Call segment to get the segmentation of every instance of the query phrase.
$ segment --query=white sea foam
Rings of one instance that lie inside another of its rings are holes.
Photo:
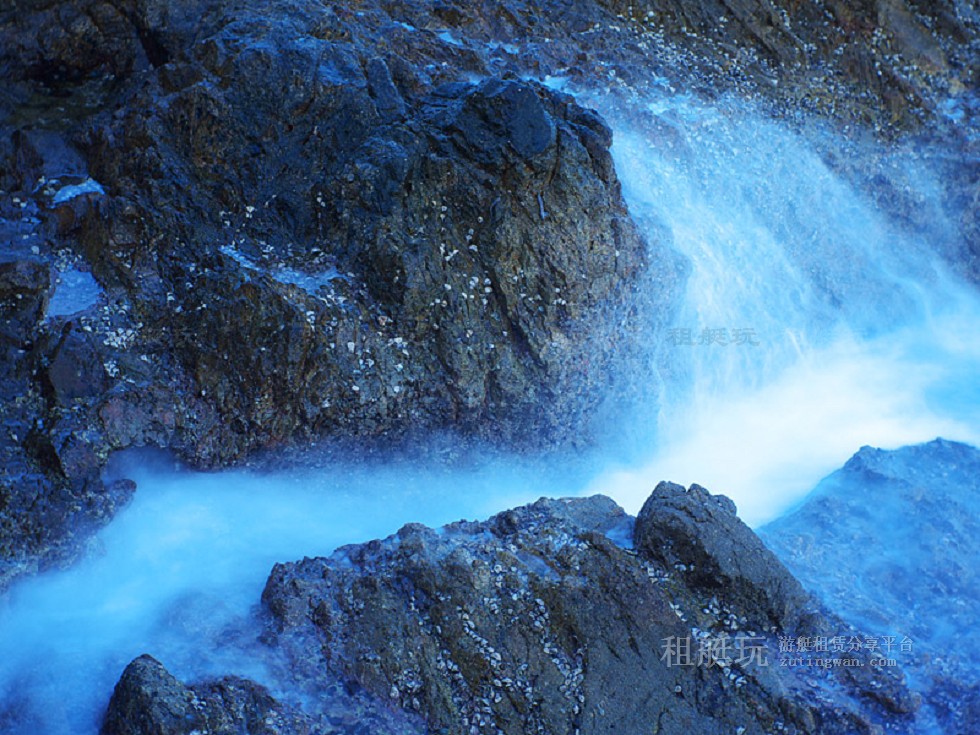
[[[607,492],[634,512],[659,479],[701,484],[733,497],[746,521],[756,525],[776,516],[864,444],[892,448],[941,436],[976,444],[980,438],[980,305],[975,292],[949,273],[934,252],[955,234],[955,224],[943,211],[939,185],[914,155],[893,154],[892,168],[900,170],[932,223],[928,232],[911,234],[900,229],[855,186],[834,172],[805,138],[740,106],[708,106],[687,95],[651,100],[648,117],[619,123],[613,153],[628,203],[638,220],[664,222],[672,244],[691,265],[685,293],[673,325],[662,338],[656,359],[660,373],[671,376],[662,403],[639,407],[635,423],[656,428],[640,437],[649,452],[637,465],[603,474],[591,488]]]
[[[232,672],[274,685],[253,653],[257,632],[251,613],[259,600],[266,578],[275,562],[328,554],[340,545],[387,536],[409,521],[437,526],[464,518],[476,520],[545,495],[567,494],[582,483],[557,469],[549,472],[519,462],[482,459],[466,468],[420,468],[408,460],[371,466],[333,465],[329,468],[268,474],[233,471],[211,474],[176,471],[161,460],[149,461],[144,453],[126,456],[115,471],[138,482],[136,497],[98,536],[99,551],[64,572],[51,572],[17,584],[0,604],[0,729],[9,733],[95,733],[113,686],[128,661],[145,652],[156,656],[177,675],[190,679]]]

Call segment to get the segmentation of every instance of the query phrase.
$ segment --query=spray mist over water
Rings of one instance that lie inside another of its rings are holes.
[[[976,332],[980,311],[975,294],[955,282],[931,256],[934,246],[952,236],[936,197],[939,187],[910,162],[910,176],[935,212],[935,229],[926,240],[903,233],[828,167],[804,139],[744,109],[708,106],[690,98],[665,96],[625,122],[604,99],[593,102],[617,128],[614,154],[628,203],[638,222],[666,235],[688,264],[685,296],[666,334],[658,334],[648,382],[665,392],[657,399],[637,394],[633,425],[641,461],[625,470],[616,466],[622,447],[603,445],[573,469],[566,461],[487,457],[462,468],[406,461],[307,469],[278,474],[178,472],[135,454],[119,472],[138,481],[136,498],[97,538],[98,550],[69,570],[22,581],[0,603],[0,724],[16,733],[95,733],[113,685],[130,659],[151,652],[182,680],[232,672],[277,687],[257,645],[255,607],[273,563],[329,553],[339,545],[384,537],[409,521],[438,525],[465,517],[474,519],[545,496],[602,491],[635,513],[657,481],[697,482],[734,498],[747,522],[759,524],[787,507],[864,444],[892,447],[938,436],[980,444],[980,347]]]
[[[687,259],[690,268],[683,301],[656,354],[659,372],[671,376],[664,402],[636,420],[657,429],[645,438],[653,453],[640,467],[602,475],[592,489],[610,494],[629,510],[637,510],[655,482],[667,478],[686,484],[695,482],[734,498],[745,521],[754,526],[776,517],[864,444],[892,448],[941,436],[975,444],[980,440],[980,304],[975,291],[948,272],[935,253],[957,234],[953,218],[943,211],[939,184],[912,154],[893,162],[931,222],[928,233],[905,233],[871,203],[867,196],[830,169],[809,141],[737,103],[708,106],[687,96],[657,98],[618,126],[613,152],[628,204],[638,220],[664,223],[673,247]],[[815,142],[850,155],[868,155],[855,145],[831,138]]]
[[[573,471],[543,468],[514,460],[478,459],[468,469],[420,468],[407,461],[266,474],[247,472],[198,473],[175,471],[172,464],[137,453],[123,458],[117,473],[135,479],[139,488],[133,501],[97,536],[99,550],[66,571],[49,573],[16,585],[0,607],[0,724],[14,733],[95,733],[113,687],[127,662],[145,652],[158,657],[176,676],[190,680],[234,673],[277,687],[254,642],[260,630],[253,614],[270,570],[276,562],[328,554],[341,545],[388,536],[410,520],[438,526],[464,518],[477,520],[546,495],[565,495],[583,484]],[[3,721],[13,714],[13,726]]]

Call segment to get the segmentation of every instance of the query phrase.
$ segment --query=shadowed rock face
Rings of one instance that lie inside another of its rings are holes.
[[[662,482],[635,520],[606,498],[545,500],[495,516],[484,523],[462,522],[437,530],[410,524],[388,539],[342,548],[331,556],[275,566],[263,595],[270,629],[265,639],[283,670],[279,685],[305,698],[305,716],[322,723],[325,709],[337,706],[338,692],[361,692],[361,713],[401,713],[400,726],[429,733],[588,733],[613,732],[706,733],[872,733],[879,724],[902,725],[916,705],[896,670],[873,668],[864,653],[850,654],[865,663],[861,668],[806,669],[779,665],[780,639],[802,635],[847,635],[856,633],[820,609],[751,531],[735,517],[731,500]],[[144,685],[116,687],[107,722],[124,723],[173,707],[172,687],[156,685],[161,673]],[[694,523],[677,522],[697,508],[703,511]],[[690,644],[690,659],[676,646]]]
[[[341,67],[356,62],[322,44],[303,50],[295,69],[333,61],[334,89],[312,88],[308,109],[285,121],[231,117],[231,109],[253,110],[283,103],[252,90],[253,65],[267,66],[283,49],[260,49],[223,61],[235,81],[188,87],[167,100],[172,125],[147,135],[184,137],[184,107],[215,106],[213,135],[223,147],[243,139],[251,141],[212,159],[214,140],[186,140],[188,208],[210,202],[211,211],[178,223],[177,240],[155,245],[145,241],[153,226],[92,255],[115,277],[158,284],[169,306],[158,310],[153,293],[138,292],[146,332],[166,342],[221,419],[222,438],[196,437],[195,454],[203,461],[224,461],[250,449],[301,434],[370,434],[455,425],[471,433],[510,436],[526,444],[579,431],[613,365],[611,358],[627,314],[625,300],[644,263],[644,247],[620,199],[608,152],[611,135],[598,118],[540,87],[503,80],[441,88],[419,100],[413,117],[385,123],[361,73]],[[138,210],[153,218],[173,192],[150,191]],[[140,168],[145,164],[112,159],[118,149],[105,147],[102,165]],[[218,214],[242,222],[224,230]],[[251,146],[275,150],[256,159]],[[200,236],[211,228],[213,240],[201,244]],[[142,186],[136,174],[126,192]]]
[[[145,654],[136,659],[127,667],[115,689],[102,731],[106,735],[187,735],[204,732],[220,735],[247,733],[254,735],[304,735],[311,732],[309,721],[300,714],[276,701],[263,687],[247,680],[230,677],[193,687],[186,687],[166,671],[162,664]]]
[[[332,42],[374,47],[382,57],[392,52],[415,67],[416,85],[465,73],[483,73],[487,67],[598,80],[597,67],[612,68],[632,86],[642,85],[648,69],[658,74],[680,64],[720,84],[832,113],[853,121],[910,126],[921,112],[931,113],[942,96],[976,88],[977,70],[973,57],[980,19],[974,7],[952,0],[829,0],[820,4],[783,0],[602,0],[572,4],[546,0],[464,3],[361,2],[356,10],[296,0],[289,2],[166,3],[159,0],[87,0],[69,5],[50,1],[25,3],[1,16],[8,41],[2,52],[15,77],[48,82],[79,82],[96,72],[121,77],[150,68],[164,68],[181,57],[190,39],[201,40],[222,29],[266,33],[280,25]]]
[[[684,568],[678,572],[692,586],[704,589],[716,588],[726,599],[737,600],[738,606],[750,613],[751,619],[761,621],[764,627],[777,626],[782,629],[796,629],[801,622],[801,612],[805,610],[807,597],[802,587],[771,554],[762,542],[736,515],[734,504],[724,496],[713,496],[696,484],[687,491],[676,485],[662,482],[646,501],[638,516],[634,538],[639,551],[665,568]]]

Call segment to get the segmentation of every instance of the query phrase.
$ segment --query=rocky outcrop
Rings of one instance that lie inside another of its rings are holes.
[[[2,17],[8,133],[0,146],[4,223],[13,289],[28,289],[5,309],[16,354],[8,395],[20,402],[0,409],[5,424],[32,427],[2,438],[9,469],[2,489],[12,510],[50,497],[63,515],[107,518],[112,510],[98,476],[111,450],[138,445],[166,446],[200,467],[237,462],[260,448],[324,437],[398,437],[439,429],[521,447],[587,441],[589,419],[608,394],[609,380],[635,358],[636,289],[646,271],[649,249],[626,212],[609,154],[611,132],[597,115],[561,94],[511,75],[495,76],[478,54],[462,65],[446,63],[458,47],[428,32],[424,42],[379,10],[356,15],[311,2],[179,9],[156,3],[89,2],[69,8],[53,3]],[[10,520],[3,578],[56,553],[71,523],[48,524],[36,544]],[[92,274],[103,293],[69,314],[45,314],[44,304],[69,269]],[[676,277],[660,267],[653,302],[668,304]],[[463,81],[468,70],[487,78],[479,84]]]
[[[300,714],[278,702],[262,686],[233,676],[193,687],[186,687],[175,678],[157,661],[145,654],[128,665],[116,687],[101,732],[105,735],[188,735],[205,732],[214,735],[277,735],[281,734],[300,735],[312,732],[310,722]]]
[[[148,69],[165,67],[185,52],[189,38],[202,39],[222,29],[268,33],[282,26],[330,41],[373,47],[383,56],[389,51],[415,67],[416,84],[494,69],[566,76],[594,87],[602,78],[637,89],[669,79],[698,77],[711,92],[727,87],[840,116],[853,122],[908,126],[921,115],[935,114],[942,101],[976,89],[976,47],[980,22],[974,10],[952,0],[926,3],[919,0],[835,0],[817,5],[783,0],[646,0],[639,2],[600,0],[569,5],[548,0],[473,4],[361,3],[357,12],[296,1],[285,7],[259,3],[240,10],[234,3],[173,5],[155,0],[89,0],[67,7],[49,0],[7,12],[2,18],[7,41],[3,57],[13,77],[58,84],[85,81],[97,74],[121,78]]]
[[[772,556],[760,539],[748,530],[737,516],[734,503],[724,496],[714,496],[695,484],[686,491],[678,485],[662,483],[647,500],[638,515],[634,536],[637,547],[644,555],[667,569],[675,568],[688,586],[706,590],[715,589],[765,628],[797,629],[803,621],[800,616],[807,608],[807,595],[799,583]]]
[[[388,539],[340,549],[331,556],[275,566],[263,594],[268,630],[263,639],[278,673],[277,686],[302,698],[305,722],[335,723],[344,708],[378,732],[543,734],[616,732],[700,733],[870,733],[907,724],[916,705],[898,669],[874,667],[866,650],[837,654],[837,665],[806,666],[786,645],[802,636],[858,637],[858,633],[821,609],[736,515],[731,500],[662,482],[635,520],[605,497],[543,501],[499,514],[484,522],[459,522],[438,530],[410,524]],[[103,732],[111,735],[118,723],[167,722],[215,685],[181,686],[146,656],[132,663],[115,691]],[[233,703],[201,705],[212,719],[227,710],[242,711]],[[203,715],[187,716],[184,732]]]
[[[598,88],[626,108],[648,91],[678,86],[708,95],[734,91],[791,118],[810,111],[888,138],[911,130],[943,141],[943,181],[963,229],[947,256],[977,278],[975,153],[977,17],[961,3],[896,0],[644,2],[360,3],[357,9],[307,0],[173,4],[154,0],[41,1],[0,10],[0,349],[0,558],[0,580],[71,555],[73,535],[105,522],[133,490],[128,482],[106,487],[99,477],[111,450],[138,445],[166,446],[201,467],[237,462],[259,449],[328,436],[387,439],[442,428],[516,445],[581,441],[617,374],[628,373],[639,348],[630,337],[644,312],[667,313],[678,277],[664,242],[643,243],[624,206],[609,155],[611,133],[599,117],[553,87]],[[824,619],[718,500],[664,486],[637,523],[636,548],[621,548],[604,535],[624,519],[607,505],[546,504],[440,535],[417,527],[365,550],[279,569],[266,594],[282,644],[311,679],[320,663],[404,711],[450,725],[598,729],[607,718],[631,728],[643,713],[666,731],[711,720],[761,730],[788,722],[801,731],[855,731],[912,705],[894,679],[867,667],[802,676],[758,668],[659,666],[654,635],[677,638],[693,619],[708,638],[748,627],[772,645],[779,632],[820,630]],[[144,660],[120,695],[163,687],[179,720],[206,694],[182,687]],[[90,274],[99,293],[68,311],[49,309],[68,273]],[[899,180],[883,177],[881,205],[913,222],[921,216]],[[504,628],[473,590],[479,591],[536,628]],[[264,713],[275,707],[244,682],[228,696]],[[649,691],[613,686],[622,670],[655,683]],[[415,648],[443,655],[444,669],[416,665]],[[416,589],[427,595],[424,619],[403,595]],[[367,569],[386,569],[401,587],[373,580]],[[405,635],[378,641],[377,624],[390,624]],[[361,598],[380,608],[349,607]]]
[[[644,247],[621,202],[609,156],[610,132],[597,117],[541,87],[505,80],[438,88],[407,113],[383,63],[374,65],[401,112],[390,120],[392,100],[378,102],[353,56],[322,43],[296,48],[283,38],[282,47],[261,47],[212,62],[218,74],[210,84],[196,83],[169,96],[148,130],[142,120],[128,121],[118,136],[157,139],[153,151],[172,145],[186,146],[184,170],[167,177],[186,182],[186,208],[207,211],[168,222],[173,190],[148,191],[124,219],[142,220],[124,233],[106,232],[104,220],[86,238],[93,262],[106,279],[155,285],[135,290],[134,301],[148,339],[167,345],[222,420],[222,445],[208,441],[194,453],[203,461],[225,461],[253,448],[301,434],[369,435],[451,425],[472,433],[520,438],[522,443],[579,431],[603,380],[613,368],[613,346],[623,333],[627,297],[644,264]],[[315,77],[290,100],[277,99],[286,80],[264,89],[252,87],[255,70],[288,53],[296,57],[286,73],[322,65],[323,82]],[[134,146],[114,148],[103,140],[101,177],[125,182],[126,199],[139,199],[146,149],[132,162]],[[215,128],[205,140],[187,140],[183,109],[213,109]],[[227,125],[228,109],[265,111]],[[150,233],[166,230],[175,239],[160,243]],[[270,114],[281,106],[294,110],[286,119]],[[274,149],[257,158],[253,147]]]
[[[967,445],[940,440],[892,451],[864,447],[843,468],[822,481],[798,509],[761,529],[759,533],[799,579],[850,623],[895,639],[891,655],[911,673],[925,705],[919,719],[924,731],[956,733],[980,724],[980,691],[978,685],[980,646],[970,633],[980,621],[976,559],[980,556],[980,451]],[[873,554],[863,552],[871,547],[879,551]]]
[[[120,482],[105,486],[99,478],[101,461],[96,452],[98,431],[77,423],[79,415],[62,420],[48,412],[53,403],[61,400],[65,413],[74,411],[84,395],[99,391],[104,369],[93,353],[90,338],[66,325],[59,334],[41,329],[52,288],[52,271],[47,264],[34,260],[0,258],[0,392],[4,397],[0,407],[3,430],[0,434],[0,574],[0,586],[12,575],[36,570],[42,558],[51,561],[71,558],[75,532],[83,537],[110,518],[133,490],[133,482]],[[39,354],[47,354],[43,364],[38,364]]]

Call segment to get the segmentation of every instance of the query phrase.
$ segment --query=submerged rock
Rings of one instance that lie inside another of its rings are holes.
[[[264,638],[280,668],[278,686],[303,698],[306,715],[321,722],[325,710],[336,706],[337,692],[361,692],[374,703],[362,711],[400,713],[403,721],[426,733],[556,733],[644,732],[655,726],[658,733],[873,733],[880,725],[902,726],[916,707],[898,669],[873,667],[864,651],[837,654],[838,666],[814,667],[786,659],[786,642],[801,636],[857,636],[856,632],[819,608],[752,532],[737,519],[731,502],[694,486],[689,490],[665,482],[658,487],[637,520],[606,498],[547,500],[500,514],[482,523],[459,522],[437,530],[411,524],[385,540],[341,548],[331,556],[275,566],[263,594],[270,629]],[[169,688],[158,698],[151,690],[140,693],[130,719],[173,699]],[[677,513],[702,512],[695,524],[677,524]],[[118,687],[109,720],[121,705]]]

